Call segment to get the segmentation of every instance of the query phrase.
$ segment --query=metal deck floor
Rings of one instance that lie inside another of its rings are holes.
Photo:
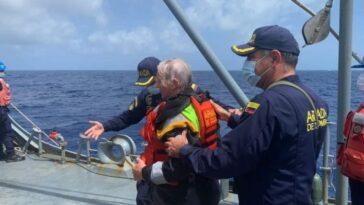
[[[136,194],[136,182],[129,178],[122,178],[108,177],[96,174],[89,171],[77,164],[68,162],[63,165],[56,161],[51,161],[40,158],[35,155],[31,155],[21,162],[7,163],[0,160],[0,200],[2,205],[29,204],[37,204],[41,205],[45,204],[62,205],[80,204],[111,205],[117,204],[128,205],[132,205],[136,204],[135,200]],[[237,196],[231,195],[220,204],[227,205],[232,205],[237,204]]]
[[[31,157],[27,157],[25,161],[12,163],[0,162],[0,194],[1,204],[93,204],[121,204],[130,205],[135,204],[136,189],[134,180],[102,176],[88,171],[75,163],[67,163],[63,165],[58,162],[41,159],[33,154]]]

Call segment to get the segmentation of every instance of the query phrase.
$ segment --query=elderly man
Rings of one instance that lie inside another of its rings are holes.
[[[217,105],[216,109],[221,119],[227,120],[229,126],[234,129],[223,137],[219,147],[213,150],[202,149],[186,145],[184,135],[179,138],[169,138],[167,151],[172,155],[181,157],[196,173],[207,177],[220,178],[234,177],[239,197],[239,204],[256,205],[285,205],[290,204],[311,205],[311,187],[316,168],[316,162],[325,135],[327,122],[328,110],[327,104],[316,94],[301,82],[296,73],[295,68],[298,60],[299,50],[297,42],[288,30],[279,26],[265,26],[255,30],[250,40],[247,44],[232,47],[233,52],[240,56],[247,57],[243,67],[243,77],[247,82],[264,90],[263,92],[252,99],[247,105],[241,117],[232,115]]]
[[[217,181],[193,174],[185,165],[183,160],[169,158],[165,151],[164,142],[169,138],[180,134],[186,128],[188,141],[191,146],[198,146],[213,149],[217,147],[218,125],[218,120],[213,107],[209,100],[195,94],[191,88],[192,76],[188,65],[182,59],[174,59],[161,62],[158,66],[158,71],[156,79],[157,87],[159,87],[163,101],[152,112],[148,114],[146,124],[142,131],[142,135],[148,143],[143,155],[149,156],[147,161],[141,160],[133,168],[134,178],[139,181],[143,180],[150,184],[151,188],[151,192],[152,204],[160,205],[169,204],[180,204],[197,205],[202,204],[211,205],[218,204],[219,200],[219,190]]]

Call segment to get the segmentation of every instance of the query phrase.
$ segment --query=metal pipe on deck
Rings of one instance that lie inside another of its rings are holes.
[[[176,0],[164,0],[165,3],[175,17],[198,48],[199,50],[220,78],[233,96],[241,106],[245,106],[245,105],[249,100],[248,98],[240,88],[226,69],[218,59],[217,57],[204,40],[188,21],[182,11]]]
[[[337,148],[338,150],[340,143],[344,143],[343,128],[346,116],[350,109],[351,89],[351,72],[350,68],[351,62],[352,38],[352,22],[353,0],[345,0],[340,2],[340,12],[339,49],[339,53],[338,92],[338,99],[337,122]],[[337,178],[336,185],[337,189],[336,196],[336,205],[346,205],[348,196],[348,181],[346,177],[341,174],[339,169],[336,169],[336,174]]]
[[[332,168],[330,162],[329,163],[330,147],[330,125],[333,124],[329,122],[328,124],[323,147],[323,167],[321,168],[323,172],[323,178],[322,176],[323,182],[323,201],[325,205],[328,204],[329,197],[329,193],[328,188],[330,184],[329,183],[331,168]]]

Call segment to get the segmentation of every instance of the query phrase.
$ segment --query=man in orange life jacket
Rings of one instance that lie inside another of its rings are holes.
[[[212,179],[206,178],[192,173],[182,160],[174,158],[169,158],[165,151],[164,143],[168,138],[182,133],[184,129],[188,129],[188,141],[193,146],[206,147],[212,149],[217,147],[218,123],[217,116],[212,105],[208,99],[202,99],[201,96],[197,96],[191,88],[191,72],[187,64],[182,59],[174,59],[161,62],[158,67],[157,81],[157,85],[160,89],[164,101],[157,106],[153,111],[148,114],[146,125],[143,129],[142,134],[148,144],[142,156],[146,160],[140,160],[133,168],[134,178],[139,181],[143,180],[149,184],[151,188],[151,192],[152,204],[158,205],[173,204],[180,205],[184,204],[193,205],[198,205],[202,204],[211,205],[218,204],[219,200],[219,190],[217,181]]]
[[[134,99],[129,105],[129,109],[125,111],[119,115],[105,122],[91,121],[92,127],[88,129],[84,134],[89,137],[94,139],[98,139],[104,132],[111,131],[118,131],[126,128],[141,121],[144,117],[160,103],[161,99],[161,95],[159,89],[155,85],[155,77],[157,73],[157,67],[160,62],[160,60],[154,57],[146,57],[138,64],[137,68],[139,76],[134,85],[145,87]],[[143,181],[137,183],[137,205],[145,205],[150,204],[149,190],[149,186]],[[205,94],[196,84],[192,84],[192,88],[199,94]],[[146,156],[149,156],[145,153],[141,158],[142,160],[147,161]],[[232,108],[232,107],[219,103],[227,109]]]
[[[337,158],[337,163],[342,173],[349,178],[349,182],[351,193],[351,200],[353,205],[360,205],[364,204],[364,104],[361,104],[355,112],[352,111],[348,113],[344,128],[345,143],[341,145],[338,151]],[[359,90],[364,91],[364,73],[361,73],[357,80],[357,86]],[[363,64],[352,66],[355,68],[364,68],[364,60]]]
[[[11,101],[10,89],[9,86],[3,78],[5,75],[5,71],[6,67],[4,63],[0,62],[0,159],[5,159],[6,162],[15,162],[24,160],[26,158],[23,156],[19,156],[15,153],[13,141],[13,133],[12,131],[10,117],[9,119],[8,112],[9,112],[8,107],[10,105]],[[5,145],[6,150],[6,154],[4,155],[3,145]]]

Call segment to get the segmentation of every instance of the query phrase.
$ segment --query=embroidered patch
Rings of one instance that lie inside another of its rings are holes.
[[[250,114],[254,114],[258,108],[259,108],[260,104],[255,102],[249,102],[246,107],[244,111],[245,112]]]
[[[133,102],[129,105],[129,109],[131,112],[134,108],[138,107],[138,99],[139,98],[135,97]]]
[[[151,107],[152,105],[153,99],[152,94],[148,94],[145,98],[145,102],[148,107]]]
[[[129,106],[128,108],[130,112],[131,111],[134,109],[134,102],[132,102]]]

